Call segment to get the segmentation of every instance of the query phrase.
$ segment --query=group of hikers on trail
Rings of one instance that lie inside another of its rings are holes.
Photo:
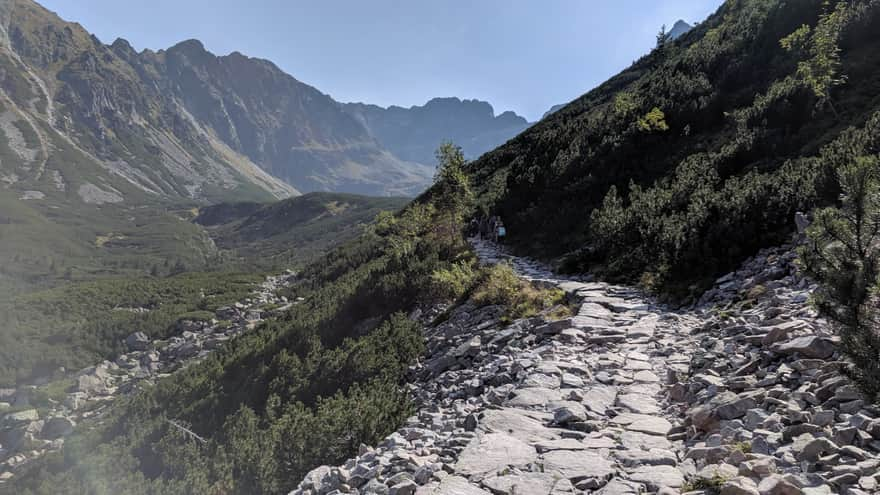
[[[496,243],[504,239],[506,235],[506,229],[500,217],[496,216],[483,215],[479,219],[475,217],[471,220],[468,233],[472,236],[477,236],[481,239],[490,239]]]

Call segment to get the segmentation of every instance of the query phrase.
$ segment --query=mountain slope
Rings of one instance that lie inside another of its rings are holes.
[[[209,199],[232,195],[244,198],[286,197],[297,192],[229,148],[213,144],[210,132],[193,122],[187,122],[172,99],[157,97],[158,88],[149,88],[132,67],[76,24],[66,23],[30,0],[10,0],[0,6],[0,66],[3,70],[0,120],[8,151],[0,164],[5,183],[18,190],[65,191],[71,199],[89,203],[142,202],[152,199]]]
[[[136,53],[124,39],[105,46],[78,25],[66,22],[29,0],[9,0],[0,9],[0,63],[4,96],[3,130],[22,164],[3,164],[3,176],[17,187],[39,189],[59,172],[63,180],[76,181],[88,172],[97,174],[100,183],[88,182],[83,194],[114,201],[129,198],[132,187],[152,197],[210,200],[285,197],[302,190],[336,190],[377,194],[412,194],[423,189],[432,174],[429,167],[404,163],[387,152],[331,98],[289,76],[269,62],[234,53],[220,58],[206,51],[198,41],[188,40],[163,51]],[[48,162],[59,148],[72,148],[87,171],[56,170]],[[9,125],[26,129],[16,133]]]
[[[523,118],[510,111],[504,112],[496,116],[490,103],[477,100],[463,100],[453,98],[434,98],[422,106],[413,106],[407,109],[395,105],[387,108],[361,103],[347,103],[344,108],[366,126],[374,137],[395,155],[405,160],[428,164],[435,163],[434,153],[441,143],[450,140],[461,147],[467,158],[475,158],[496,147],[527,128],[530,124]]]
[[[332,246],[348,241],[361,233],[364,226],[370,222],[382,211],[395,212],[407,203],[409,199],[394,197],[370,197],[336,193],[308,193],[301,196],[269,204],[251,203],[227,203],[201,208],[194,222],[205,227],[220,249],[234,250],[235,255],[247,260],[248,265],[269,268],[292,266],[298,262],[313,259]]]
[[[727,3],[690,33],[655,50],[629,68],[472,164],[473,181],[481,188],[479,200],[503,216],[511,242],[524,251],[547,258],[565,255],[569,269],[592,268],[612,278],[643,281],[653,287],[688,291],[762,247],[780,241],[793,229],[793,212],[834,198],[832,163],[860,153],[875,153],[876,119],[870,120],[880,108],[880,76],[877,2],[838,3],[827,7],[818,0],[798,3],[745,1]]]

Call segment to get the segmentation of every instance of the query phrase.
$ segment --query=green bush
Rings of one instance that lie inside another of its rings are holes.
[[[463,297],[472,289],[477,277],[477,271],[474,267],[473,261],[458,261],[447,267],[440,268],[431,274],[431,292],[437,299],[446,300],[457,300]]]

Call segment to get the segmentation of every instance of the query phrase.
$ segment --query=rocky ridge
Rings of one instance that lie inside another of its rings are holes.
[[[80,371],[72,377],[72,386],[66,391],[65,400],[39,399],[44,389],[33,385],[10,389],[0,389],[0,411],[10,408],[15,411],[0,415],[0,484],[11,479],[17,470],[46,453],[61,449],[67,436],[74,432],[77,424],[96,419],[106,412],[115,398],[132,392],[144,385],[169,376],[178,370],[198,362],[228,341],[256,327],[262,320],[285,310],[299,301],[288,301],[286,297],[277,295],[278,290],[290,284],[296,274],[289,272],[281,275],[268,277],[249,297],[230,306],[219,308],[211,321],[181,320],[177,325],[178,334],[164,341],[151,341],[148,336],[140,332],[129,335],[125,342],[129,352],[122,354],[113,361],[106,361]],[[131,311],[148,311],[143,308],[125,308]]]
[[[560,287],[580,309],[575,317],[554,321],[539,316],[502,325],[499,308],[459,306],[444,323],[426,326],[427,354],[411,371],[410,387],[419,412],[375,448],[362,446],[358,456],[337,467],[321,466],[310,472],[291,494],[373,493],[380,494],[445,494],[672,493],[773,494],[876,493],[880,465],[880,411],[866,403],[840,373],[841,363],[827,325],[806,304],[814,286],[797,274],[791,245],[763,251],[723,278],[692,308],[674,311],[657,304],[633,289],[588,281],[559,278],[533,261],[505,256],[492,246],[477,242],[474,249],[486,263],[507,262],[533,283]]]

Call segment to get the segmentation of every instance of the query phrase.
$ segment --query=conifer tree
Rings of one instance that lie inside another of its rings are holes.
[[[800,259],[805,272],[821,284],[814,296],[814,301],[820,313],[832,323],[841,338],[841,349],[851,362],[847,371],[850,376],[871,399],[876,401],[880,392],[880,334],[878,330],[877,291],[880,274],[880,162],[876,157],[861,157],[837,170],[842,191],[840,207],[817,210],[813,224],[807,230],[807,243],[799,249]]]
[[[444,142],[438,149],[436,153],[438,164],[435,180],[436,202],[441,215],[445,217],[444,229],[448,231],[451,244],[455,245],[455,239],[462,229],[464,220],[468,213],[473,201],[473,193],[470,186],[469,178],[465,170],[466,161],[460,147],[456,146],[450,142]]]

